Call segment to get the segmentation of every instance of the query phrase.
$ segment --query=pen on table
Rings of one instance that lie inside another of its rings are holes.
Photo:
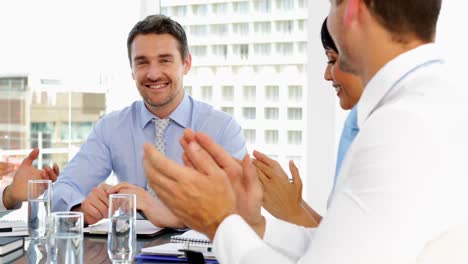
[[[183,249],[182,250],[182,251],[187,250],[189,250],[201,252],[212,252],[212,245],[210,244],[193,244],[187,243],[189,244],[185,244]]]

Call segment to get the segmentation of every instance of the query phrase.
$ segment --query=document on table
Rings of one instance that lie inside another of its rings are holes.
[[[154,225],[148,220],[142,220],[138,219],[136,222],[136,230],[137,236],[142,237],[152,237],[160,234],[165,232],[165,228],[158,227]],[[87,227],[83,230],[85,234],[96,235],[105,235],[108,233],[110,220],[104,219],[93,225]]]

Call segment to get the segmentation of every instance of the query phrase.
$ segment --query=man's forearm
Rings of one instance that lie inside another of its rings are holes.
[[[12,197],[10,187],[12,186],[8,185],[4,190],[3,195],[3,203],[6,209],[10,210],[11,209],[16,209],[20,208],[22,201],[19,201],[15,199]]]

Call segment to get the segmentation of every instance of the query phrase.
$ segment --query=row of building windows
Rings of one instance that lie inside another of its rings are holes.
[[[193,16],[200,17],[204,17],[209,14],[218,15],[222,15],[230,13],[233,13],[241,15],[254,12],[259,13],[270,13],[274,11],[278,11],[282,12],[287,11],[292,11],[298,9],[304,9],[307,5],[307,0],[253,0],[249,1],[238,1],[230,3],[197,4],[192,5],[174,6],[171,7],[165,6],[163,1],[161,9],[162,13],[172,16],[183,17],[188,17]]]
[[[275,34],[291,34],[296,31],[304,33],[306,22],[303,18],[298,20],[286,20],[272,21],[250,22],[234,23],[230,24],[226,23],[222,24],[200,25],[196,25],[184,26],[186,33],[192,37],[203,37],[209,35],[219,37],[224,37],[229,35],[238,36],[247,36],[251,33],[256,36],[260,35]]]
[[[280,55],[284,56],[299,55],[306,55],[307,43],[305,42],[280,42],[278,43],[262,43],[248,44],[214,45],[210,46],[206,45],[194,45],[190,46],[190,51],[192,55],[201,58],[209,56],[220,57],[226,59],[232,55],[243,59],[247,59],[251,56],[263,56]]]
[[[294,64],[272,65],[264,64],[266,65],[221,65],[199,66],[193,66],[190,71],[190,75],[194,75],[203,76],[206,78],[206,76],[230,76],[231,78],[235,78],[244,79],[248,76],[253,74],[258,77],[260,75],[264,75],[269,77],[273,76],[277,76],[284,75],[289,77],[295,74],[304,75],[306,69],[304,64]],[[297,80],[293,78],[289,79]]]
[[[287,133],[287,144],[292,145],[301,145],[302,143],[302,131],[294,130],[288,130]],[[280,134],[279,130],[264,130],[264,143],[267,144],[279,144],[280,138],[279,134]],[[244,129],[243,132],[247,143],[252,144],[258,144],[257,139],[257,130],[253,129]]]
[[[94,125],[94,122],[70,122],[71,131],[68,122],[61,122],[60,126],[56,126],[56,122],[32,122],[31,125],[31,130],[30,130],[33,135],[43,135],[41,136],[50,140],[56,140],[55,133],[58,132],[60,136],[60,140],[69,140],[71,135],[71,140],[75,141],[80,140],[80,141],[85,140],[91,131]]]
[[[280,98],[280,86],[268,85],[264,87],[264,94],[263,98],[258,98],[260,100],[264,100],[268,102],[278,102]],[[301,102],[303,98],[303,87],[299,85],[287,85],[288,93],[288,97],[289,101],[297,102]],[[250,102],[253,102],[257,100],[257,86],[248,86],[242,86],[242,100]],[[221,86],[221,99],[228,102],[234,102],[235,100],[234,86],[227,85],[225,86]],[[200,95],[202,100],[207,101],[212,101],[214,96],[214,90],[213,86],[200,86]],[[186,86],[184,87],[188,94],[193,95],[193,91],[192,86]]]
[[[280,114],[280,108],[272,107],[265,107],[264,110],[264,120],[279,120]],[[242,118],[248,120],[257,120],[257,109],[254,107],[241,107],[242,114]],[[302,120],[302,108],[298,107],[288,107],[287,110],[287,116],[288,120]],[[221,107],[221,110],[234,116],[234,107],[223,106],[225,107]]]

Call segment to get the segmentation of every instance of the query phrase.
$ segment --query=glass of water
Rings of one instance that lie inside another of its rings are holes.
[[[30,237],[34,240],[44,240],[47,235],[47,222],[50,215],[50,201],[52,193],[52,180],[28,180],[28,229]]]
[[[109,217],[110,219],[108,235],[108,254],[113,263],[131,263],[136,252],[136,208],[136,194],[111,194],[109,200]]]
[[[49,263],[62,264],[60,263],[75,264],[79,264],[83,263],[83,228],[84,222],[83,217],[83,213],[79,212],[53,212],[50,218],[50,232],[48,240]]]

